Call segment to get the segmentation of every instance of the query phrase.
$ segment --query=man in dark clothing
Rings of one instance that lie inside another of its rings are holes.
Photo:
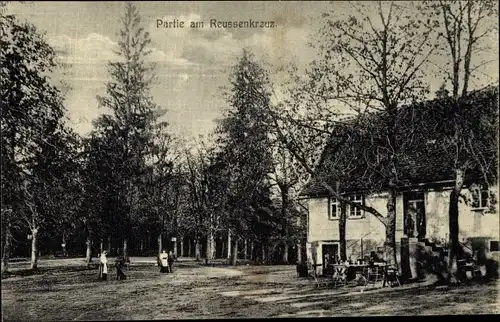
[[[415,223],[412,217],[412,213],[410,212],[406,214],[405,227],[405,232],[408,238],[413,238],[414,236]]]
[[[173,264],[175,259],[172,251],[169,252],[168,260],[169,272],[172,273],[173,273]]]
[[[126,280],[127,277],[126,276],[124,272],[124,268],[126,265],[126,261],[124,257],[123,256],[119,256],[116,260],[115,265],[116,267],[117,275],[116,279],[119,280]]]

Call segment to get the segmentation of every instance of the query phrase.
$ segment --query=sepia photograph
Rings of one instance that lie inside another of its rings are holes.
[[[492,0],[422,0],[408,1],[0,1],[1,219],[1,321],[67,321],[313,318],[399,316],[500,315],[499,112],[499,3]]]

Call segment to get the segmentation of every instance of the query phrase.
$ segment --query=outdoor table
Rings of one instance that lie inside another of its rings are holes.
[[[381,275],[382,276],[383,286],[384,288],[387,281],[387,264],[385,263],[374,263],[372,264],[351,264],[346,268],[351,271],[349,272],[351,273],[347,275],[352,277],[353,274],[360,276],[366,285],[369,281],[369,272],[368,268],[375,268],[377,271],[377,275]]]
[[[385,287],[385,285],[387,281],[387,264],[385,263],[374,263],[373,266],[378,270],[377,273],[377,274],[382,275],[383,280],[383,284],[382,287]]]
[[[346,265],[346,266],[348,273],[347,275],[351,278],[353,274],[361,276],[361,277],[365,282],[367,278],[364,275],[365,268],[369,267],[369,265],[367,264],[348,264],[350,265]],[[353,278],[356,279],[356,277]]]
[[[467,280],[473,277],[474,275],[478,270],[476,266],[474,263],[464,263],[458,267],[458,271],[462,274],[460,274],[461,276],[460,277],[465,279],[466,280]]]

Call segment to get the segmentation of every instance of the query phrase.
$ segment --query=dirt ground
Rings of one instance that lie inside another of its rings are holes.
[[[379,289],[365,289],[362,293],[360,287],[346,287],[334,289],[327,286],[317,286],[312,280],[296,278],[295,266],[205,266],[187,258],[176,263],[173,274],[160,274],[154,258],[131,258],[131,264],[127,272],[128,279],[124,281],[114,281],[114,267],[110,272],[110,279],[106,282],[97,281],[97,269],[87,269],[83,264],[83,259],[65,259],[41,260],[39,270],[35,275],[27,271],[28,262],[12,262],[12,273],[2,280],[2,316],[4,321],[15,320],[118,320],[153,319],[229,318],[350,316],[396,315],[423,315],[500,313],[499,284],[493,283],[447,287],[424,286],[418,287],[402,287]]]

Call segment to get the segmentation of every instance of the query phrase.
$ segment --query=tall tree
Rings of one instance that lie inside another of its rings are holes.
[[[279,139],[275,138],[272,145],[273,149],[273,171],[270,175],[271,182],[274,182],[279,191],[280,199],[280,233],[281,237],[280,244],[282,245],[281,258],[281,263],[289,263],[288,250],[290,246],[295,245],[299,253],[300,251],[300,226],[299,222],[300,212],[296,211],[296,201],[301,188],[303,187],[304,171],[300,165],[290,153]]]
[[[145,226],[151,226],[150,231],[158,235],[158,255],[163,249],[162,241],[165,234],[173,236],[174,230],[174,221],[178,206],[180,185],[177,179],[176,164],[180,153],[174,149],[174,144],[173,137],[169,134],[165,132],[166,124],[162,126],[154,129],[151,144],[150,142],[151,150],[149,157],[147,176],[147,184],[143,190],[143,213],[148,214],[143,218],[143,223],[139,226],[143,233],[149,234]]]
[[[147,48],[151,41],[149,35],[141,26],[141,19],[135,5],[127,2],[122,22],[122,28],[119,35],[118,48],[119,61],[109,62],[108,68],[111,78],[106,87],[106,95],[98,98],[102,106],[109,108],[112,112],[112,116],[102,116],[101,122],[112,128],[113,139],[117,150],[113,155],[117,158],[113,160],[115,169],[119,205],[116,209],[121,221],[119,234],[123,241],[123,255],[127,256],[128,239],[132,231],[134,221],[141,216],[140,194],[145,183],[146,157],[150,151],[149,143],[152,139],[152,131],[158,124],[158,119],[164,112],[154,103],[150,94],[150,88],[153,77],[152,73],[154,66],[146,64],[145,58],[151,51]]]
[[[70,135],[64,124],[63,96],[48,76],[57,65],[54,51],[47,43],[41,33],[29,22],[20,23],[14,16],[1,14],[1,70],[0,83],[1,93],[2,187],[2,219],[7,230],[13,227],[13,218],[25,218],[32,235],[32,269],[37,268],[39,235],[49,216],[57,214],[54,207],[58,179],[64,180],[60,171],[69,155],[63,155],[67,150],[65,146]],[[10,231],[6,231],[6,236],[11,236]],[[8,254],[9,249],[4,249],[4,254]],[[4,269],[8,260],[4,258]]]
[[[265,109],[270,103],[270,86],[267,73],[263,69],[255,60],[251,52],[244,50],[243,54],[234,67],[230,79],[231,86],[227,93],[227,99],[230,107],[218,130],[219,136],[218,143],[221,147],[221,152],[227,161],[229,173],[229,192],[226,204],[229,216],[228,221],[233,237],[233,254],[232,263],[236,264],[238,253],[238,244],[242,237],[246,238],[251,234],[257,223],[264,224],[263,217],[272,213],[271,208],[268,174],[272,172],[272,157],[268,130]]]

